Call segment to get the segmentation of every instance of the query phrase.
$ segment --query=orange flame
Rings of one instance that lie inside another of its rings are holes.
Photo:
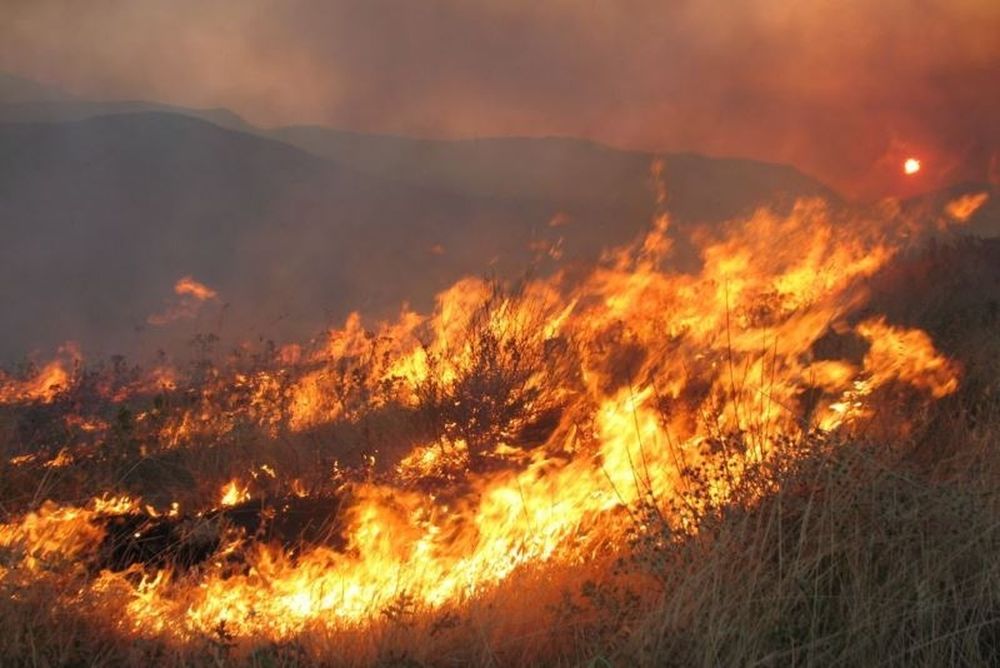
[[[217,294],[216,291],[197,281],[192,276],[185,276],[178,280],[174,287],[174,292],[180,296],[188,295],[192,296],[198,300],[203,301],[216,298]]]
[[[223,507],[227,507],[234,506],[250,498],[249,492],[247,487],[241,487],[238,480],[232,480],[222,488],[221,497],[218,503]]]
[[[147,319],[147,323],[156,326],[162,326],[181,319],[194,318],[198,313],[205,302],[216,299],[219,295],[216,291],[197,281],[192,276],[184,276],[175,283],[173,290],[178,299],[174,302],[169,304],[163,312],[152,314]]]
[[[6,376],[0,371],[0,404],[28,401],[40,401],[44,403],[51,403],[59,393],[69,389],[73,382],[73,371],[80,364],[82,357],[78,345],[72,342],[68,342],[59,349],[59,354],[30,377],[20,381]]]
[[[956,221],[963,223],[968,221],[989,199],[989,193],[983,192],[982,193],[966,194],[948,203],[945,209],[946,214]]]
[[[850,429],[870,415],[881,388],[903,388],[928,401],[956,391],[961,369],[938,351],[925,331],[893,325],[880,316],[851,320],[868,298],[865,281],[891,261],[913,236],[912,222],[890,214],[887,219],[849,218],[812,199],[783,216],[765,211],[695,235],[702,266],[695,272],[676,271],[669,262],[675,246],[669,216],[659,216],[643,239],[606,254],[599,266],[575,283],[565,274],[527,282],[513,293],[495,289],[488,282],[467,277],[439,295],[432,314],[404,310],[396,321],[369,327],[354,313],[318,349],[286,348],[277,353],[275,367],[217,373],[173,414],[143,414],[136,419],[157,425],[153,440],[161,449],[202,448],[254,428],[273,444],[295,433],[337,424],[337,437],[358,443],[372,426],[412,419],[411,425],[434,424],[397,457],[367,454],[368,467],[348,483],[328,480],[322,492],[344,500],[336,518],[344,545],[322,541],[294,547],[247,542],[244,568],[234,570],[219,558],[190,573],[148,569],[141,583],[107,571],[89,585],[93,591],[114,592],[129,629],[184,639],[222,627],[230,634],[278,640],[314,626],[334,627],[367,623],[401,594],[423,610],[470,600],[523,569],[585,562],[619,551],[639,511],[652,509],[674,530],[696,532],[699,505],[726,502],[751,464],[776,455],[788,441]],[[77,556],[94,552],[103,535],[91,521],[107,509],[96,503],[90,508],[45,506],[0,528],[0,544],[20,547],[27,567],[60,551]],[[202,503],[202,518],[250,499],[248,488],[233,477]],[[256,485],[287,483],[286,497],[307,495],[301,480],[283,475],[279,463],[254,466]],[[863,345],[858,356],[820,357],[817,342],[832,333]],[[691,470],[705,472],[708,495],[691,495],[686,483]],[[218,550],[231,554],[239,543],[226,539]],[[216,295],[185,287],[182,296]]]

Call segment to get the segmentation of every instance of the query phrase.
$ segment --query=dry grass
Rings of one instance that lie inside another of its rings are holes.
[[[121,635],[102,600],[94,600],[91,609],[61,610],[50,605],[57,596],[44,585],[0,593],[0,652],[4,665],[206,665],[297,666],[316,665],[444,666],[453,665],[707,665],[996,665],[1000,658],[1000,469],[994,432],[965,450],[967,461],[946,476],[906,462],[904,453],[873,444],[849,443],[823,444],[789,470],[770,472],[779,477],[777,491],[750,507],[727,507],[705,518],[698,535],[657,541],[635,539],[618,560],[573,567],[542,567],[522,570],[492,593],[455,608],[421,613],[402,600],[384,610],[381,621],[362,630],[308,629],[290,643],[257,645],[228,639],[223,632],[182,646]]]

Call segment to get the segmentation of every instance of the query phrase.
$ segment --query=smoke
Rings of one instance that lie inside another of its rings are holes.
[[[604,2],[504,0],[330,0],[93,0],[8,0],[0,10],[0,67],[63,86],[83,96],[152,99],[202,107],[228,106],[257,124],[319,123],[361,130],[426,136],[577,135],[627,147],[739,155],[795,164],[853,195],[884,194],[909,187],[898,167],[908,154],[919,154],[924,164],[921,186],[928,187],[966,178],[985,179],[1000,145],[1000,91],[1000,5],[993,0],[818,0],[813,2],[697,0]]]

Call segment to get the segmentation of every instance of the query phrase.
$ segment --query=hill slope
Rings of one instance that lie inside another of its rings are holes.
[[[487,196],[560,201],[566,205],[597,206],[649,198],[650,166],[655,159],[661,158],[671,213],[685,220],[725,220],[745,213],[760,202],[806,195],[834,196],[833,192],[793,168],[741,159],[711,158],[693,154],[668,154],[660,156],[646,152],[617,150],[584,140],[568,138],[492,138],[452,141],[426,140],[355,133],[316,127],[286,127],[269,131],[267,135],[361,171],[405,182],[440,187]]]
[[[330,315],[341,316],[350,306],[375,307],[397,303],[408,294],[428,296],[459,272],[479,271],[496,253],[518,252],[532,224],[543,224],[550,212],[541,206],[470,197],[392,183],[356,173],[283,144],[225,130],[191,118],[157,113],[96,118],[72,124],[0,124],[0,219],[4,220],[5,242],[0,253],[0,304],[9,325],[1,347],[8,356],[32,347],[49,347],[66,338],[80,339],[88,350],[99,344],[105,353],[128,344],[122,337],[161,306],[175,280],[188,273],[217,288],[232,305],[233,324],[265,327],[277,318],[291,317],[296,335],[322,325]],[[447,267],[428,249],[436,243],[463,250],[449,256]]]
[[[0,220],[4,220],[5,242],[0,251],[0,306],[9,325],[0,341],[0,360],[10,361],[33,349],[48,350],[69,338],[80,342],[88,354],[131,353],[177,342],[200,330],[232,338],[307,336],[356,307],[380,316],[394,312],[404,300],[425,308],[436,292],[465,274],[517,276],[538,260],[543,272],[555,263],[544,251],[560,243],[561,261],[593,260],[603,248],[628,240],[645,227],[656,206],[648,175],[651,156],[616,151],[580,141],[559,139],[432,142],[355,135],[346,149],[294,139],[311,150],[221,127],[190,115],[146,112],[95,117],[73,122],[0,123]],[[824,192],[823,187],[784,167],[692,156],[665,157],[671,208],[680,221],[714,220],[749,211],[762,203]],[[160,328],[147,325],[147,316],[164,308],[176,279],[189,274],[218,290],[221,298],[202,309],[200,318]]]

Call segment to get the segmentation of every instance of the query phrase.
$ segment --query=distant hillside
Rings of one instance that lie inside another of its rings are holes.
[[[649,174],[652,161],[662,157],[671,213],[685,221],[715,221],[744,214],[761,203],[786,203],[800,196],[818,195],[836,200],[834,192],[792,167],[742,159],[710,158],[693,154],[669,154],[661,156],[647,152],[617,150],[585,140],[569,138],[489,138],[453,141],[429,140],[352,132],[316,126],[293,126],[259,130],[227,109],[193,109],[146,101],[84,101],[25,79],[0,74],[0,122],[63,122],[124,113],[164,112],[191,116],[228,129],[276,139],[359,172],[395,181],[483,197],[559,202],[567,206],[626,206],[650,197]]]
[[[836,198],[831,190],[791,167],[740,159],[719,159],[690,154],[669,154],[660,156],[651,153],[617,150],[584,140],[565,138],[496,138],[450,141],[425,140],[354,133],[318,127],[286,127],[269,131],[267,135],[364,172],[405,182],[488,196],[560,201],[581,206],[628,202],[649,197],[650,165],[659,156],[664,161],[663,179],[667,186],[669,206],[673,214],[686,221],[718,221],[744,214],[761,202],[787,201],[807,194]]]
[[[68,93],[58,88],[6,73],[0,72],[0,122],[62,122],[82,120],[107,115],[152,112],[174,113],[201,119],[229,129],[251,132],[256,130],[236,114],[226,109],[195,109],[160,103],[137,100],[99,101],[83,99]]]
[[[649,173],[654,156],[568,139],[496,139],[450,142],[363,135],[316,128],[254,129],[226,110],[194,111],[144,103],[87,102],[21,83],[0,80],[0,118],[17,110],[19,122],[0,122],[0,212],[4,242],[0,247],[0,307],[6,326],[0,336],[0,364],[33,350],[48,351],[67,339],[78,340],[89,355],[172,347],[196,332],[218,333],[228,342],[258,337],[307,337],[356,308],[378,316],[393,315],[404,300],[427,309],[435,293],[465,274],[515,277],[530,269],[546,272],[558,264],[593,260],[602,249],[629,240],[645,228],[655,209]],[[690,155],[663,156],[670,209],[678,223],[712,221],[748,213],[764,203],[786,204],[803,195],[831,194],[820,184],[787,167]],[[173,282],[188,274],[211,286],[221,295],[194,318],[158,327],[146,322],[171,299]],[[544,251],[559,244],[558,261]]]
[[[50,86],[28,79],[0,71],[0,105],[12,105],[28,103],[63,102],[69,102],[73,100],[73,96],[55,87]]]
[[[176,279],[189,273],[215,287],[232,305],[224,319],[242,334],[254,331],[301,336],[356,307],[384,313],[408,298],[426,307],[432,294],[462,274],[524,268],[529,260],[528,242],[555,212],[552,205],[462,195],[396,183],[357,173],[281,143],[223,129],[192,118],[164,114],[116,115],[63,124],[0,124],[0,220],[4,221],[4,243],[0,249],[0,304],[7,326],[0,343],[7,358],[33,347],[47,348],[69,337],[106,352],[163,338],[144,324],[146,316],[160,308]],[[644,223],[641,215],[616,226],[616,234],[632,235]],[[601,231],[615,219],[604,211],[587,220]]]

